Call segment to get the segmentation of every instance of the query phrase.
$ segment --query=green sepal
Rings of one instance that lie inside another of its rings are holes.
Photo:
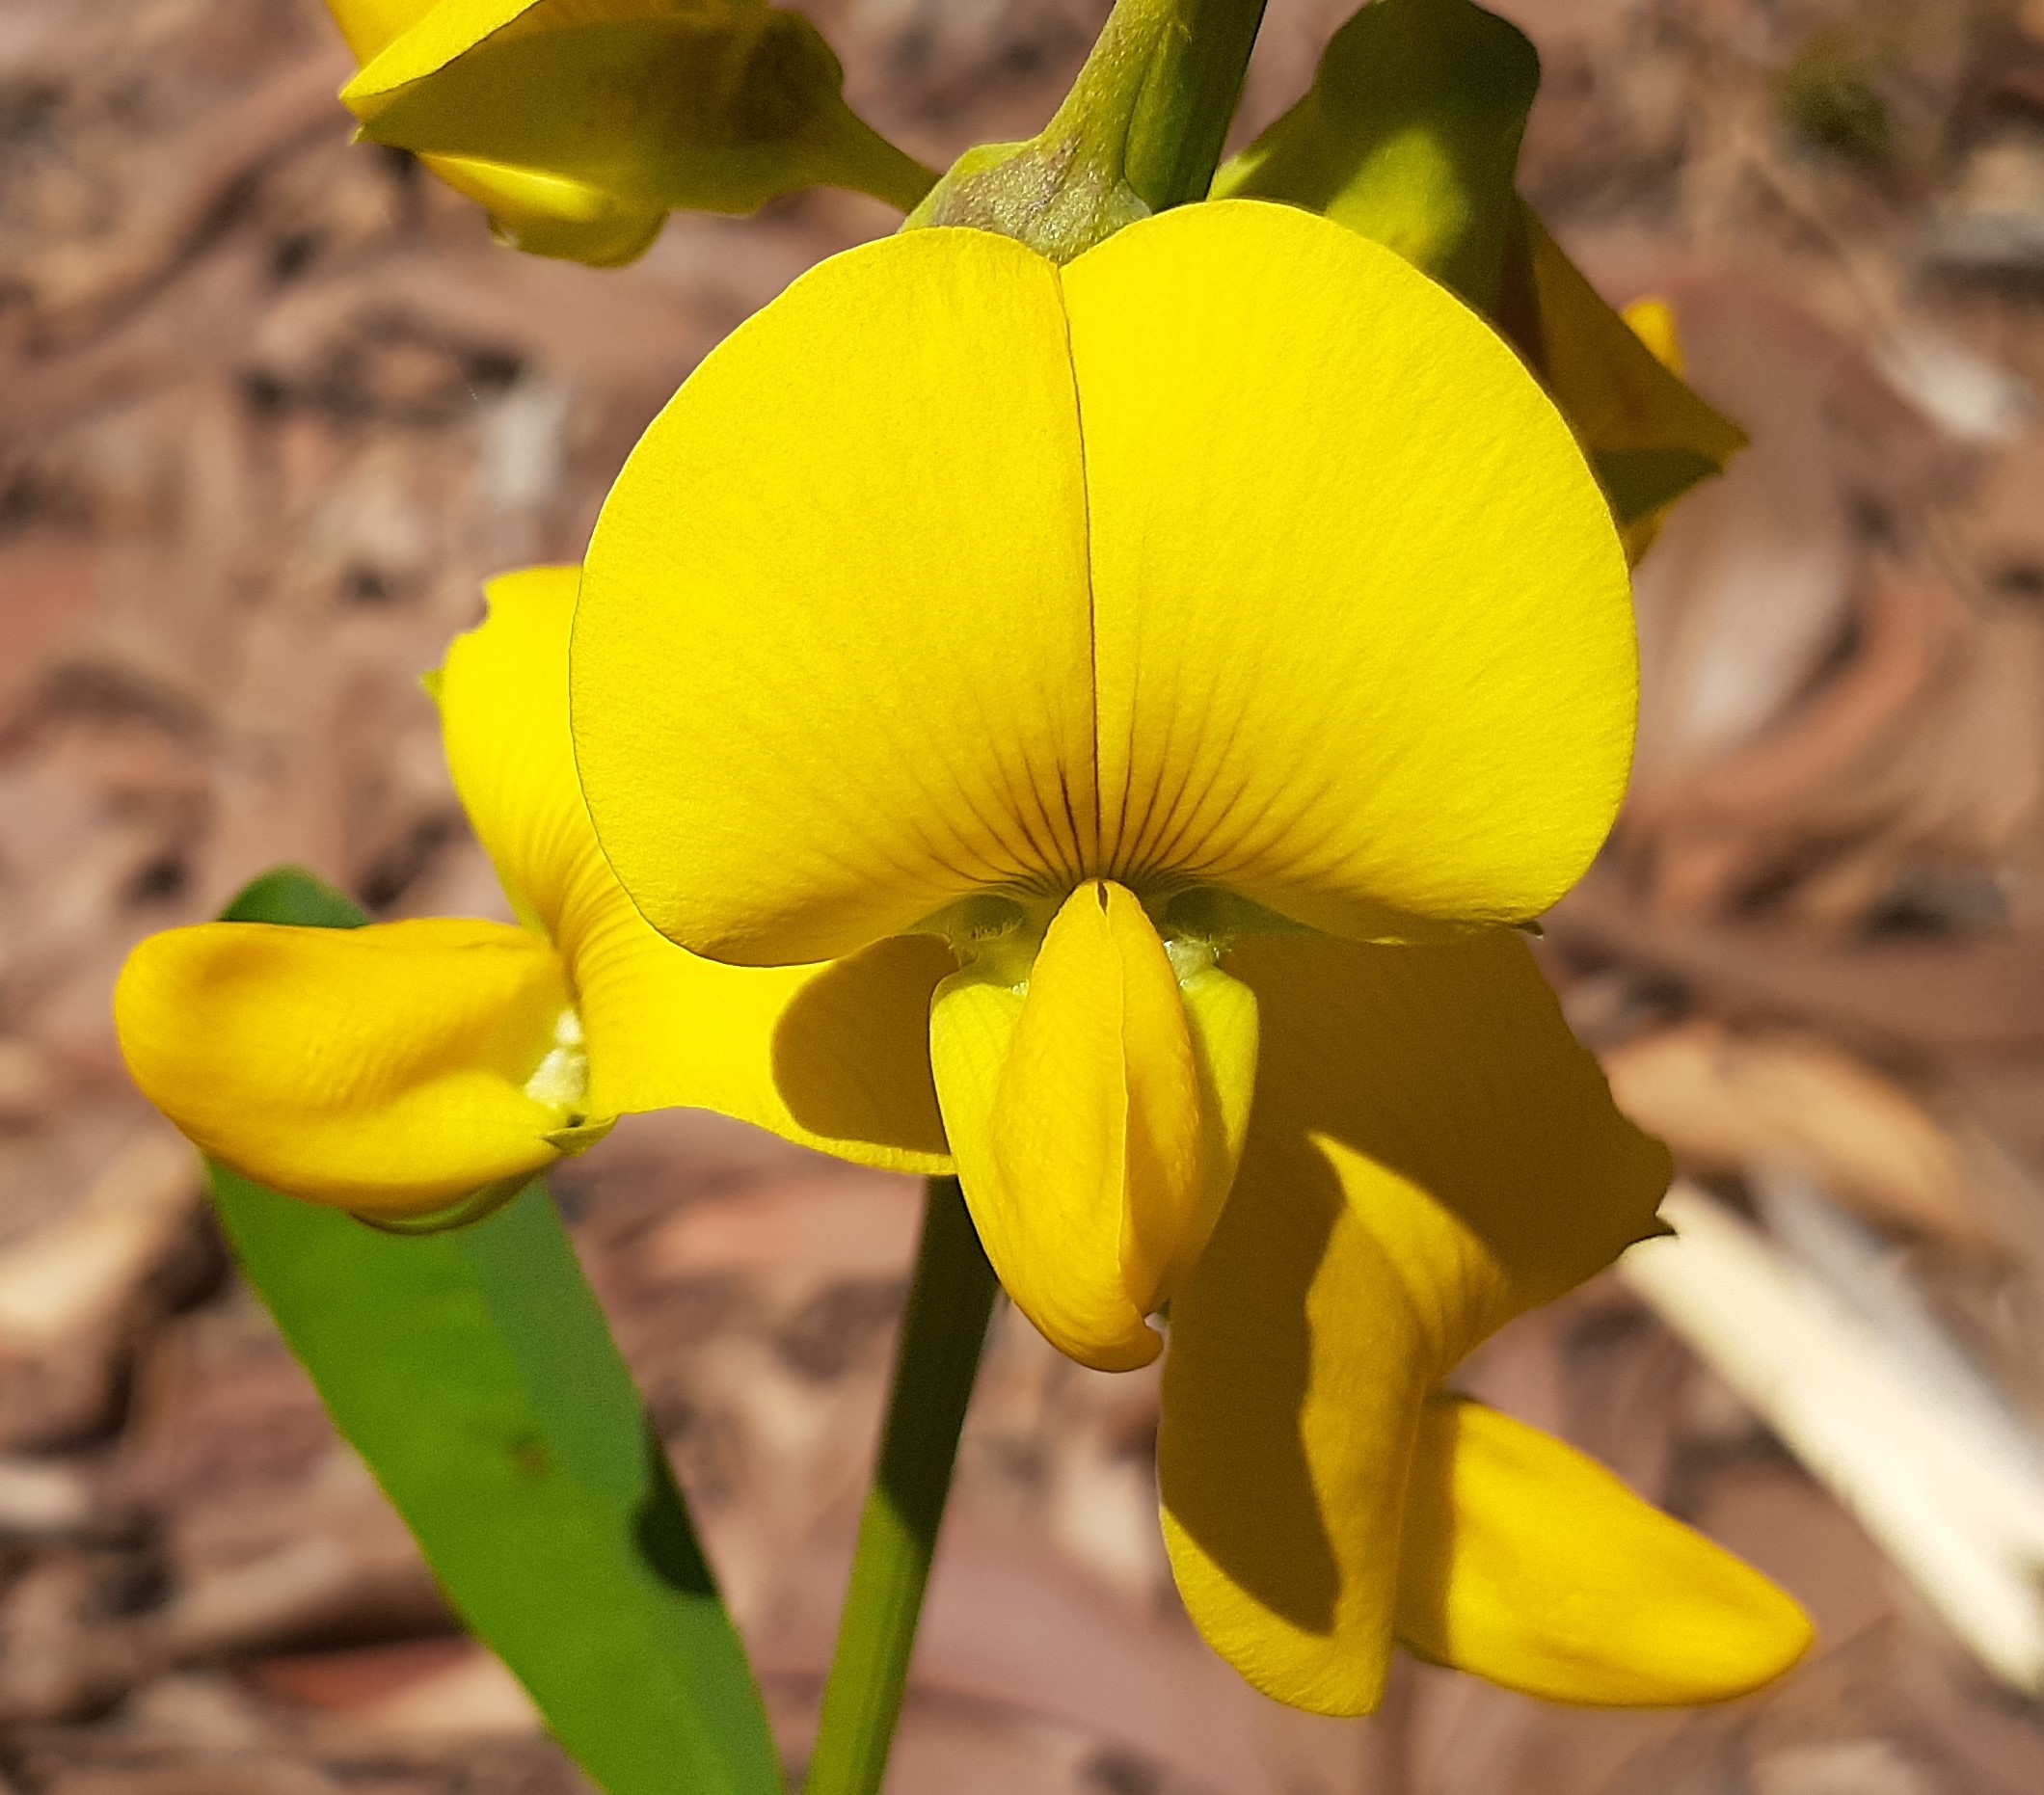
[[[1264,10],[1264,0],[1117,0],[1071,88],[1043,130],[1028,141],[980,145],[964,152],[911,213],[905,228],[943,226],[980,228],[1010,236],[1062,266],[1135,222],[1204,197],[1210,188]]]
[[[839,60],[807,18],[744,0],[444,0],[369,62],[341,94],[369,139],[420,153],[445,179],[489,205],[503,236],[523,249],[609,262],[628,259],[651,240],[644,224],[674,208],[744,214],[786,193],[816,185],[855,188],[910,207],[932,176],[866,125],[844,104]]]
[[[1517,27],[1466,0],[1376,0],[1354,14],[1328,43],[1309,93],[1216,175],[1211,197],[1269,199],[1314,210],[1391,248],[1482,311],[1493,308],[1517,203],[1514,182],[1524,124],[1541,78],[1537,52]]]
[[[458,1231],[407,1239],[372,1230],[336,1212],[295,1201],[211,1165],[213,1192],[234,1252],[336,1420],[405,1520],[455,1610],[525,1685],[558,1740],[607,1795],[780,1795],[783,1776],[762,1701],[658,1438],[543,1184],[531,1183],[489,1218]],[[345,896],[297,869],[282,869],[254,882],[226,910],[226,920],[351,927],[368,920]]]
[[[1558,246],[1531,208],[1521,202],[1520,277],[1531,299],[1530,318],[1508,316],[1500,321],[1554,398],[1591,460],[1620,525],[1627,531],[1650,530],[1656,516],[1697,482],[1720,472],[1748,438],[1661,362]]]

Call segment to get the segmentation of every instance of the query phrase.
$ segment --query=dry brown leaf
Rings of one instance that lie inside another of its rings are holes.
[[[1872,1066],[1818,1035],[1798,1031],[1735,1032],[1718,1022],[1697,1021],[1628,1042],[1602,1056],[1615,1099],[1632,1120],[1666,1140],[1681,1160],[1698,1169],[1737,1171],[1758,1166],[1795,1170],[1883,1224],[1972,1247],[1987,1246],[1996,1239],[1968,1192],[1964,1155],[1959,1143],[1922,1104]]]

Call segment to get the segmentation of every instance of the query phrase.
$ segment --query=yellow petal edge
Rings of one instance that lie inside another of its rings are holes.
[[[1606,1469],[1549,1435],[1466,1398],[1439,1393],[1427,1403],[1417,1436],[1406,1512],[1397,1615],[1398,1638],[1414,1654],[1545,1700],[1605,1706],[1664,1706],[1712,1702],[1750,1693],[1789,1670],[1814,1644],[1814,1628],[1797,1604],[1759,1571],[1636,1496]]]

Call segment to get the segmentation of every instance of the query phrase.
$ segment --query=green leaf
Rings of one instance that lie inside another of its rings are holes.
[[[1515,174],[1524,125],[1540,78],[1538,55],[1519,29],[1466,0],[1377,0],[1353,15],[1330,40],[1308,94],[1216,175],[1212,197],[1271,199],[1314,210],[1391,248],[1481,310],[1491,310],[1497,297],[1506,247],[1516,224]]]
[[[784,1784],[762,1701],[658,1439],[544,1186],[536,1183],[488,1220],[467,1230],[401,1239],[258,1187],[216,1165],[212,1187],[239,1262],[314,1380],[337,1426],[367,1461],[466,1622],[525,1683],[560,1742],[608,1795],[769,1795]],[[341,894],[292,869],[258,879],[229,907],[227,919],[348,927],[366,920]]]
[[[298,867],[283,866],[259,876],[241,891],[223,911],[220,920],[229,922],[256,922],[288,925],[336,928],[363,926],[370,921],[366,913],[342,892]]]

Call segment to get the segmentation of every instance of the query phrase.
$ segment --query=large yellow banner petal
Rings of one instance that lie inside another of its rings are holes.
[[[1635,656],[1627,566],[1601,496],[1562,417],[1512,351],[1464,306],[1385,248],[1291,206],[1233,201],[1182,208],[1126,229],[1062,271],[1085,442],[1092,576],[1103,858],[1110,872],[1139,886],[1159,868],[1221,883],[1303,923],[1363,939],[1425,934],[1429,925],[1516,921],[1541,912],[1578,878],[1606,835],[1625,787],[1634,726]]]
[[[576,627],[572,694],[578,761],[596,824],[620,877],[656,926],[697,951],[752,964],[824,959],[906,929],[956,898],[987,885],[1077,883],[1091,857],[1091,674],[1079,426],[1055,269],[1021,244],[976,230],[924,230],[863,247],[817,267],[714,350],[645,434],[614,486],[592,539]]]

